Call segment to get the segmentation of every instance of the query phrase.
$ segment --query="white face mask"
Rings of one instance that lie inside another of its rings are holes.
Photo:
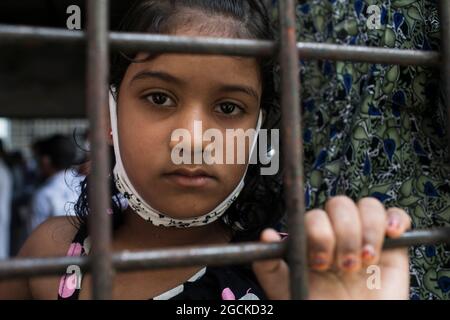
[[[206,225],[213,222],[223,215],[225,212],[237,198],[244,186],[244,180],[248,167],[247,163],[244,174],[239,183],[226,199],[221,202],[217,207],[208,213],[197,217],[186,219],[176,219],[156,210],[141,197],[132,184],[124,168],[120,153],[117,124],[117,106],[115,100],[110,91],[109,96],[109,103],[112,134],[116,163],[113,171],[115,184],[117,188],[124,196],[128,200],[128,204],[139,216],[157,226],[173,227],[182,228]],[[261,110],[258,117],[256,132],[253,139],[249,156],[249,161],[256,145],[258,135],[260,130],[262,119]]]

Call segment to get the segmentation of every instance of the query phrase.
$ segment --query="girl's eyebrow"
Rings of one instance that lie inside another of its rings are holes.
[[[161,71],[142,71],[138,73],[131,79],[130,83],[135,82],[133,81],[149,78],[154,78],[167,82],[174,83],[181,86],[185,84],[186,84],[186,82],[168,73]]]
[[[241,92],[255,98],[258,102],[259,100],[259,96],[256,90],[249,86],[243,85],[225,85],[221,86],[219,91],[224,92]]]

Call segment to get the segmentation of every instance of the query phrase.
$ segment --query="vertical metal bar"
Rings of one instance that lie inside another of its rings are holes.
[[[296,35],[295,4],[294,0],[279,0],[280,33],[281,31],[280,44],[281,100],[282,114],[282,136],[284,147],[284,186],[288,219],[289,237],[287,257],[290,268],[290,287],[292,299],[306,299],[308,295],[308,272],[306,256],[306,238],[304,230],[304,210],[303,165],[303,153],[302,130],[300,104],[299,62],[296,46]]]
[[[109,61],[108,30],[109,23],[108,14],[108,0],[89,0],[88,4],[87,37],[87,108],[90,125],[92,131],[91,138],[92,162],[89,184],[89,197],[90,201],[89,228],[92,244],[92,251],[90,255],[92,267],[92,298],[97,299],[110,299],[112,286],[111,281],[113,272],[112,268],[110,247],[111,231],[109,216],[106,214],[110,197],[108,183],[109,163],[107,142],[105,137],[107,132],[108,80]]]
[[[441,89],[442,95],[444,99],[444,103],[447,109],[447,136],[449,145],[447,146],[450,153],[450,2],[447,0],[440,0],[439,3],[440,27],[441,33],[441,57],[442,61],[441,76]]]
[[[271,10],[272,8],[272,0],[264,0],[264,4],[268,10]]]

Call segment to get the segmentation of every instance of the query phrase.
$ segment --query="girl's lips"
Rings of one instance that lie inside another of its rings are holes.
[[[208,174],[205,170],[199,168],[195,169],[179,168],[173,171],[172,171],[165,175],[169,180],[179,186],[184,187],[197,187],[197,188],[209,186],[215,179],[212,175]]]
[[[166,177],[167,179],[172,182],[179,186],[184,187],[195,187],[199,188],[202,187],[206,187],[212,183],[214,179],[213,177],[205,175],[200,175],[190,176],[177,173],[167,174]]]

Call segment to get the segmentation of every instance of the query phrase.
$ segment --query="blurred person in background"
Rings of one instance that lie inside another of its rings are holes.
[[[76,146],[72,139],[63,135],[57,134],[39,141],[33,145],[36,158],[39,168],[42,184],[36,191],[31,202],[31,229],[33,229],[50,217],[74,214],[73,207],[77,200],[79,195],[79,186],[84,177],[70,167],[76,162],[77,155]]]
[[[37,187],[37,183],[35,170],[30,168],[22,152],[18,150],[9,152],[8,161],[13,182],[12,186],[12,196],[10,238],[10,255],[14,257],[28,236],[28,227],[31,214],[30,211],[30,205],[31,199]]]
[[[9,169],[6,163],[6,154],[4,149],[2,140],[0,140],[0,260],[5,259],[9,257],[10,235],[11,206],[12,192],[12,177]]]

